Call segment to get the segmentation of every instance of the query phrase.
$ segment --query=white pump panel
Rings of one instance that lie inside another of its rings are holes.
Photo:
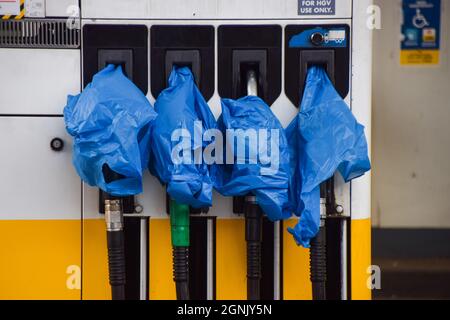
[[[333,18],[351,18],[352,14],[352,0],[319,0],[326,3],[325,6],[331,6],[335,7],[335,14],[331,15],[305,15],[299,16],[299,7],[301,0],[195,0],[134,0],[131,6],[128,1],[118,0],[81,0],[82,6],[82,18],[91,19],[209,19],[290,19]],[[306,2],[315,2],[310,0]]]

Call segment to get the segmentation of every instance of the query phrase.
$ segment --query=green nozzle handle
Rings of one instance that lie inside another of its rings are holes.
[[[189,205],[179,204],[175,201],[171,199],[170,202],[170,215],[171,231],[171,235],[172,245],[175,247],[188,247],[190,242],[189,238]]]

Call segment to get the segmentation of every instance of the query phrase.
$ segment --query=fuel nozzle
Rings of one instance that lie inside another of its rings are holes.
[[[261,291],[260,286],[262,275],[261,268],[262,252],[262,219],[263,215],[261,209],[258,204],[255,196],[250,194],[245,197],[244,209],[245,221],[245,234],[247,246],[247,300],[260,300],[261,296]],[[258,96],[258,86],[257,73],[252,69],[248,70],[246,75],[247,81],[247,95],[252,96]]]

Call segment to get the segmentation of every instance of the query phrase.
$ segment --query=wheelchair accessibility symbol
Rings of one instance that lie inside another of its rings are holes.
[[[429,26],[429,23],[424,15],[422,14],[420,9],[416,9],[416,14],[413,18],[412,22],[413,24],[416,28],[421,29],[427,26]]]

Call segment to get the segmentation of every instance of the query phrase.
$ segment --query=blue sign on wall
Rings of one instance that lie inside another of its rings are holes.
[[[403,0],[403,19],[402,32],[403,38],[401,44],[402,53],[401,54],[401,60],[402,64],[437,64],[439,61],[440,37],[440,32],[441,0]]]

